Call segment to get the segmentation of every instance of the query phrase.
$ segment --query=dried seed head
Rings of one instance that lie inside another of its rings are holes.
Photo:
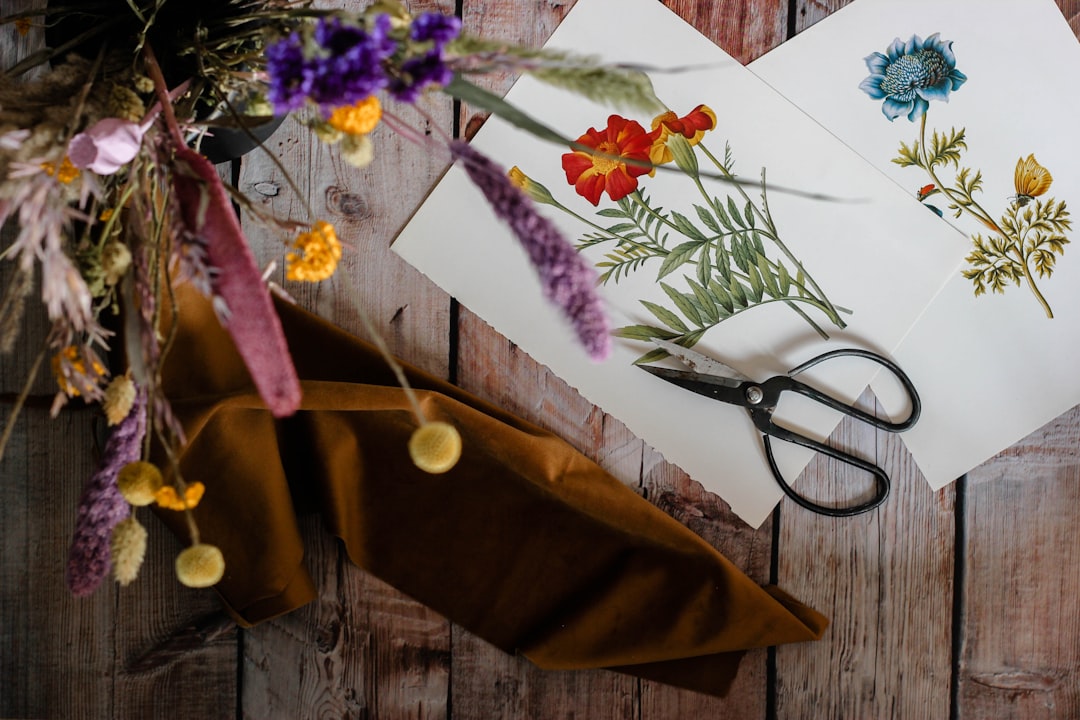
[[[445,422],[438,421],[422,424],[411,436],[408,445],[410,456],[416,466],[427,473],[438,474],[446,472],[454,466],[460,458],[462,450],[462,440],[455,427]]]
[[[145,506],[155,501],[156,492],[162,487],[164,482],[160,470],[152,464],[144,461],[137,461],[125,465],[120,471],[117,477],[117,485],[125,500],[134,506]]]
[[[111,550],[114,578],[122,587],[130,584],[137,576],[144,560],[147,544],[147,531],[132,514],[116,525],[112,532]]]
[[[102,404],[109,426],[115,425],[122,421],[129,413],[134,403],[136,396],[136,388],[130,377],[126,375],[114,377],[105,390],[105,396]]]
[[[209,587],[217,583],[223,577],[225,566],[223,555],[217,547],[209,544],[200,543],[191,546],[180,553],[177,557],[175,565],[177,576],[181,583],[191,588],[202,588]]]

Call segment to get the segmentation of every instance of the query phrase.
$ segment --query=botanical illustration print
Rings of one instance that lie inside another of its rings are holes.
[[[896,38],[883,54],[876,51],[864,59],[871,74],[858,86],[872,98],[882,100],[882,112],[891,122],[902,115],[912,122],[919,121],[919,135],[911,145],[901,142],[898,156],[892,161],[903,167],[913,166],[924,170],[930,182],[917,190],[917,197],[941,217],[944,211],[926,201],[940,195],[957,218],[965,214],[976,219],[989,232],[972,234],[973,249],[966,259],[969,266],[962,274],[973,282],[976,297],[989,289],[1002,294],[1007,284],[1027,285],[1050,319],[1053,311],[1036,283],[1036,278],[1050,278],[1058,256],[1063,254],[1071,224],[1065,202],[1045,196],[1052,182],[1052,174],[1031,155],[1019,158],[1014,171],[1015,194],[997,220],[975,198],[982,193],[983,173],[960,164],[967,149],[966,128],[952,128],[947,132],[932,131],[927,139],[927,117],[931,101],[945,100],[968,79],[957,67],[951,43],[934,34],[924,40],[914,34],[906,43]],[[951,179],[942,177],[951,168]]]
[[[755,202],[735,178],[732,152],[726,145],[723,160],[711,153],[700,140],[716,126],[716,115],[708,106],[699,105],[682,118],[670,110],[654,118],[648,132],[638,121],[611,114],[604,129],[591,128],[576,141],[578,148],[562,156],[562,168],[577,193],[597,208],[605,192],[614,205],[597,210],[595,222],[556,200],[550,191],[515,167],[510,171],[511,179],[535,201],[556,207],[590,228],[577,242],[578,251],[601,246],[607,251],[598,265],[601,283],[615,282],[648,268],[670,302],[638,301],[658,323],[625,326],[615,331],[618,337],[645,342],[658,338],[693,347],[708,330],[733,316],[770,303],[784,303],[825,338],[829,337],[818,321],[823,318],[841,329],[846,325],[839,313],[851,311],[834,306],[781,238],[769,209],[764,168],[760,179],[760,200]],[[673,163],[687,177],[701,201],[692,205],[694,217],[658,206],[638,183],[656,174],[658,167]],[[704,181],[711,178],[725,179],[732,192],[722,199],[708,191]],[[663,350],[652,349],[635,362],[649,362],[667,356]],[[716,171],[700,169],[699,156]]]

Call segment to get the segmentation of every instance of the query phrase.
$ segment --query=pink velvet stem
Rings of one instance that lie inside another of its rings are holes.
[[[205,158],[186,146],[175,148],[174,185],[183,220],[188,230],[206,242],[208,263],[218,271],[214,279],[214,293],[225,302],[229,317],[226,326],[264,402],[276,418],[294,413],[301,401],[300,385],[280,324],[256,261],[244,236],[226,190],[213,165]]]

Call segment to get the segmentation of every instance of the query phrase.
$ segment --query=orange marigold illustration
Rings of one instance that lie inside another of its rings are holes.
[[[599,204],[600,197],[606,190],[611,200],[616,201],[635,191],[638,185],[637,177],[649,173],[650,166],[635,163],[648,163],[651,149],[657,133],[647,132],[638,122],[615,115],[610,115],[606,128],[599,130],[593,128],[577,139],[578,143],[593,149],[601,155],[595,155],[579,150],[562,155],[562,165],[569,183],[574,185],[577,192],[595,206]]]

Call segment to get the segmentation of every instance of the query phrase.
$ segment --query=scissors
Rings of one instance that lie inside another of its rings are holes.
[[[830,351],[812,358],[783,375],[774,376],[762,382],[756,382],[723,363],[669,341],[654,339],[655,344],[687,367],[689,371],[642,365],[644,370],[686,389],[723,402],[743,407],[762,434],[765,451],[772,474],[786,495],[803,508],[831,517],[848,517],[867,512],[883,503],[890,491],[890,481],[885,471],[870,462],[773,423],[772,416],[782,395],[787,392],[800,394],[845,415],[890,432],[900,432],[911,428],[918,420],[921,410],[921,402],[913,383],[897,364],[882,356],[866,350],[849,348]],[[912,406],[907,418],[899,422],[892,422],[878,418],[846,402],[837,399],[797,380],[793,376],[821,363],[840,357],[866,358],[887,368],[903,386]],[[801,445],[869,473],[875,478],[875,492],[871,499],[855,504],[837,507],[821,505],[797,493],[783,477],[774,458],[771,438]]]

